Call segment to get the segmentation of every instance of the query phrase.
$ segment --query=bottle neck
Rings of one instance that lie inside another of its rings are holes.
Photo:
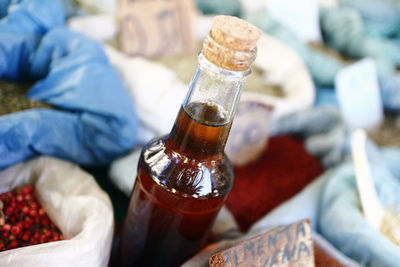
[[[221,68],[212,63],[200,53],[199,56],[199,64],[191,83],[187,94],[169,137],[176,149],[184,153],[193,153],[199,155],[208,155],[223,154],[225,146],[242,89],[247,76],[251,73],[250,69],[243,71],[233,71]]]

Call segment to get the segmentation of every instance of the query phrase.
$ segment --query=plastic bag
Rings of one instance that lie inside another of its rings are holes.
[[[62,26],[65,20],[63,5],[57,0],[43,0],[33,1],[18,1],[9,8],[8,16],[0,21],[0,77],[12,80],[23,80],[28,79],[37,81],[28,93],[28,97],[55,105],[60,110],[49,110],[37,109],[14,113],[0,117],[0,169],[39,154],[49,155],[64,158],[85,165],[98,165],[107,164],[116,157],[129,151],[136,142],[137,119],[131,99],[114,69],[109,63],[100,45],[82,34],[74,32]]]
[[[57,159],[46,157],[39,158],[10,167],[0,172],[0,192],[7,192],[16,187],[34,183],[35,188],[35,194],[53,222],[58,226],[64,236],[65,240],[31,246],[0,252],[0,266],[19,267],[59,267],[63,266],[84,267],[96,267],[107,266],[109,259],[113,235],[113,211],[111,202],[107,194],[100,189],[93,177],[72,164]]]

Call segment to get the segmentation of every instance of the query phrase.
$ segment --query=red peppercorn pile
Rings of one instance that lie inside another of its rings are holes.
[[[21,247],[55,241],[62,240],[63,236],[57,227],[53,224],[44,210],[34,196],[34,189],[32,185],[27,186],[22,188],[18,188],[10,192],[0,194],[0,251]]]
[[[318,159],[307,153],[301,140],[288,136],[272,137],[269,141],[268,148],[258,160],[243,167],[235,167],[235,182],[226,204],[238,223],[242,231],[246,231],[254,222],[258,221],[261,217],[298,192],[324,171]]]

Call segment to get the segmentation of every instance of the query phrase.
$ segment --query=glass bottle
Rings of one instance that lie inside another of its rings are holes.
[[[197,252],[205,243],[209,232],[221,207],[224,203],[233,184],[234,175],[232,166],[224,153],[224,149],[245,79],[251,73],[250,66],[256,55],[255,40],[250,48],[243,49],[239,46],[233,47],[222,40],[214,21],[213,29],[204,41],[202,53],[198,56],[199,62],[198,67],[190,85],[188,94],[181,107],[170,134],[152,140],[143,148],[138,165],[138,174],[132,194],[121,237],[120,252],[121,266],[178,266]],[[234,17],[234,22],[247,23]],[[230,19],[233,17],[217,16]]]

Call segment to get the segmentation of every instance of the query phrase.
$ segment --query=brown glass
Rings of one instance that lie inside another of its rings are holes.
[[[198,252],[205,243],[209,232],[221,207],[224,203],[233,183],[233,168],[224,154],[224,149],[231,125],[217,106],[205,103],[190,103],[185,108],[181,108],[171,133],[167,136],[152,140],[142,151],[138,167],[138,174],[132,195],[121,239],[121,258],[122,266],[178,266]]]

